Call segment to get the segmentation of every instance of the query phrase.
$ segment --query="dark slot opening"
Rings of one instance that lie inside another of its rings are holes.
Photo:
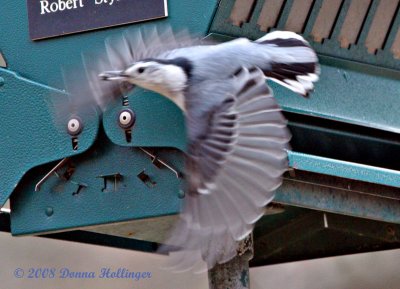
[[[72,146],[73,150],[77,150],[78,148],[78,139],[75,137],[73,137],[72,140]]]
[[[125,130],[125,134],[126,140],[129,144],[130,143],[132,139],[132,131],[130,130]]]
[[[152,188],[152,187],[156,186],[157,183],[151,179],[149,175],[146,174],[144,170],[142,172],[137,175],[137,176],[147,187]]]
[[[396,133],[341,122],[309,116],[286,112],[283,112],[289,121],[289,127],[293,135],[291,142],[291,146],[293,151],[301,152],[314,155],[346,161],[397,170],[400,170],[400,135]]]

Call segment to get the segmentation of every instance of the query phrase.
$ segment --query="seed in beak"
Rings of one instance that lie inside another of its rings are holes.
[[[123,80],[129,77],[128,75],[124,74],[124,72],[122,71],[107,71],[100,74],[99,73],[99,78],[106,81],[109,80]]]

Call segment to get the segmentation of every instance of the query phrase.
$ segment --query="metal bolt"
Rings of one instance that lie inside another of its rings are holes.
[[[120,112],[118,119],[119,124],[121,128],[127,129],[131,127],[132,127],[135,122],[135,115],[133,111],[129,109],[125,109]]]
[[[178,194],[178,198],[181,199],[183,199],[185,196],[185,192],[183,190],[179,190]]]
[[[83,127],[82,123],[80,119],[76,117],[69,119],[67,126],[68,133],[73,136],[75,136],[81,133]]]
[[[49,217],[53,215],[54,211],[52,207],[47,207],[45,211],[46,215]]]
[[[5,82],[4,78],[0,77],[0,87],[4,85],[5,83]]]

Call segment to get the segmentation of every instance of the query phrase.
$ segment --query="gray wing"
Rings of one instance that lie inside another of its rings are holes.
[[[287,154],[285,149],[290,139],[290,135],[280,109],[266,84],[261,71],[257,69],[248,70],[243,68],[234,76],[221,82],[209,81],[201,84],[202,89],[191,88],[191,94],[187,96],[187,125],[190,142],[187,160],[188,187],[181,216],[167,243],[183,249],[173,255],[173,268],[178,271],[190,268],[196,264],[200,255],[210,268],[217,263],[224,263],[236,255],[237,242],[243,239],[252,231],[254,224],[264,213],[264,207],[274,198],[274,192],[282,182],[282,175],[288,167]],[[202,108],[202,103],[206,108]]]

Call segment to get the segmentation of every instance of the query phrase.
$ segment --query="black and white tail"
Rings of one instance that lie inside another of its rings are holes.
[[[316,53],[305,39],[296,33],[287,31],[274,31],[255,41],[257,43],[269,46],[268,49],[271,54],[271,63],[265,67],[261,67],[266,77],[277,83],[286,87],[291,90],[304,96],[308,97],[310,91],[314,90],[314,84],[319,78],[320,70]]]

